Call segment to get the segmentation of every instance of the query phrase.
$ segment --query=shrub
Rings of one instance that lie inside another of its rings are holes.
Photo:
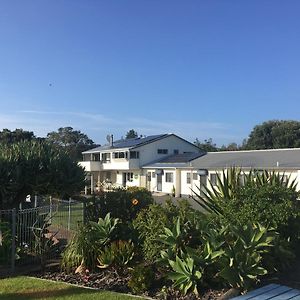
[[[62,255],[62,268],[68,272],[69,272],[76,268],[81,267],[85,267],[90,269],[94,269],[97,263],[97,259],[101,251],[105,245],[109,242],[118,222],[118,219],[113,218],[112,219],[108,213],[104,219],[100,218],[98,223],[92,222],[91,221],[84,225],[79,225],[78,229],[74,236],[68,244],[65,250]]]
[[[300,227],[300,202],[297,200],[298,194],[295,183],[288,178],[284,181],[284,176],[274,172],[268,172],[266,171],[261,174],[253,171],[246,175],[239,169],[234,168],[228,170],[227,175],[223,170],[222,179],[218,176],[218,180],[217,187],[211,185],[205,188],[204,193],[196,193],[193,199],[207,212],[212,213],[210,218],[221,225],[242,225],[250,222],[254,223],[258,222],[266,226],[270,225],[280,233],[276,238],[275,244],[281,247],[274,248],[271,255],[266,255],[266,265],[273,269],[277,269],[286,264],[287,260],[283,264],[279,265],[282,261],[279,256],[283,253],[289,253],[286,259],[292,259],[294,256],[292,252],[296,253],[297,246],[299,250],[300,238],[300,231],[296,229]],[[242,175],[245,179],[244,184],[241,180]],[[271,259],[275,265],[271,266]]]
[[[126,190],[122,189],[118,189],[114,191],[108,192],[103,192],[98,195],[92,197],[87,199],[86,206],[86,214],[87,220],[91,220],[94,221],[101,217],[102,218],[108,213],[110,213],[112,217],[120,219],[123,223],[133,220],[139,211],[153,203],[153,199],[151,193],[144,188],[133,187]]]
[[[132,270],[130,279],[128,283],[129,288],[133,291],[131,292],[138,294],[138,293],[142,293],[148,290],[152,285],[154,281],[155,277],[154,271],[153,270],[151,266],[138,265]]]
[[[98,267],[101,269],[112,267],[117,268],[115,269],[123,268],[129,264],[132,260],[134,256],[134,246],[132,242],[124,241],[118,240],[120,241],[115,241],[113,242],[109,245],[104,248],[100,253],[98,257],[98,263],[99,263]]]
[[[185,224],[185,236],[197,236],[192,234],[192,231],[189,220],[195,219],[198,213],[191,208],[187,201],[179,201],[177,207],[168,199],[164,205],[154,204],[150,205],[147,209],[142,210],[137,216],[133,223],[134,228],[138,231],[140,242],[144,258],[152,262],[160,258],[160,252],[168,247],[161,241],[160,236],[165,233],[165,227],[172,228],[176,223],[179,215],[181,225]]]
[[[220,260],[222,270],[219,274],[230,286],[244,290],[247,290],[253,284],[257,282],[260,277],[268,273],[267,269],[263,268],[262,254],[269,252],[271,247],[274,246],[275,233],[273,229],[270,229],[259,224],[253,225],[248,223],[248,225],[241,226],[241,225],[234,226],[232,225],[225,231],[226,241],[223,248],[224,252]]]

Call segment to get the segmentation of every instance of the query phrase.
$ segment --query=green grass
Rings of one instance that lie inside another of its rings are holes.
[[[73,286],[68,284],[55,282],[22,276],[18,277],[10,278],[0,280],[0,300],[34,300],[38,299],[51,300],[57,299],[62,300],[82,300],[84,299],[91,300],[95,299],[100,300],[129,300],[138,299],[134,297],[106,291],[97,291]]]
[[[59,206],[59,210],[57,211],[53,211],[52,214],[52,225],[62,228],[68,229],[69,217],[69,207],[70,206],[67,205],[63,206]],[[70,216],[70,230],[76,230],[78,225],[78,223],[82,223],[83,221],[83,203],[79,203],[77,204],[73,204],[71,205]]]

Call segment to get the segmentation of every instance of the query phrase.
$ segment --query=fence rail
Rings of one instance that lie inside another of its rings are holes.
[[[43,265],[48,261],[59,258],[62,251],[65,246],[74,233],[79,223],[84,222],[84,207],[83,203],[72,200],[64,200],[50,199],[49,204],[32,208],[5,210],[0,210],[0,276],[7,275],[7,273],[13,273],[19,269],[31,266]]]

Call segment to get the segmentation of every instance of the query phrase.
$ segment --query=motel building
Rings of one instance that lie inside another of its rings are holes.
[[[125,187],[134,186],[146,188],[152,192],[161,195],[174,193],[176,197],[184,197],[191,196],[193,192],[207,185],[209,180],[213,186],[217,184],[217,174],[227,170],[232,167],[239,167],[246,173],[251,170],[263,170],[274,171],[286,177],[291,176],[291,180],[296,179],[298,184],[297,189],[300,190],[300,148],[236,151],[212,152],[202,152],[193,144],[174,134],[162,134],[114,141],[112,135],[108,144],[83,152],[83,161],[78,163],[86,170],[89,184],[85,189],[86,194],[95,192],[101,189],[110,189],[114,187]]]

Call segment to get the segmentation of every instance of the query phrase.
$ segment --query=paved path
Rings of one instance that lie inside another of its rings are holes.
[[[244,295],[233,298],[235,300],[265,300],[269,299],[276,300],[300,300],[300,290],[291,288],[287,286],[276,284],[270,284],[260,288],[252,291]]]

